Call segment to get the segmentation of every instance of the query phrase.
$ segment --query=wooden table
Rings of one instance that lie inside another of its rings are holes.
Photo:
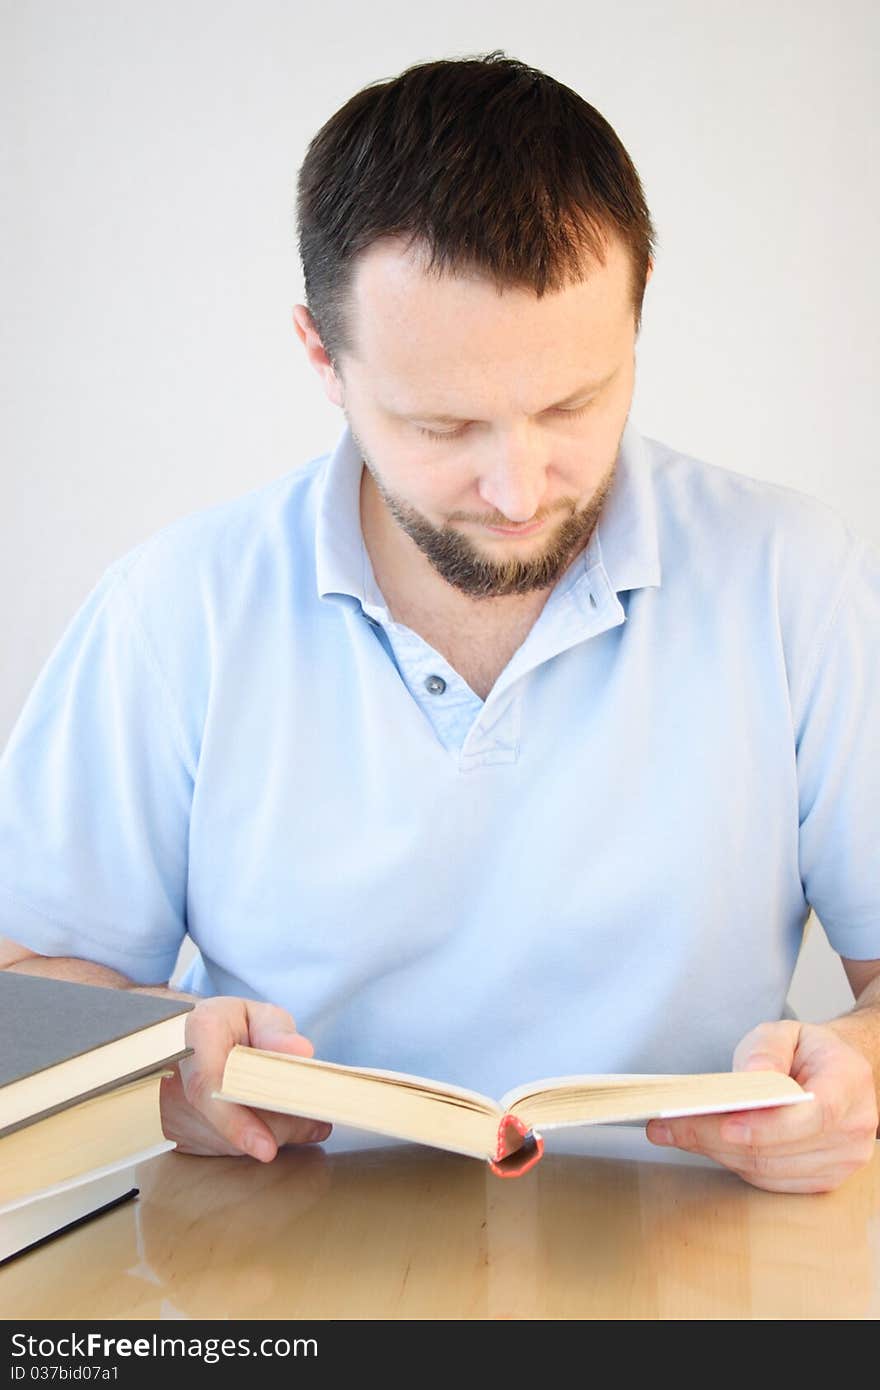
[[[706,1160],[650,1146],[641,1128],[604,1127],[550,1134],[544,1159],[524,1178],[500,1180],[476,1160],[339,1129],[322,1148],[284,1149],[269,1166],[247,1158],[202,1158],[169,1152],[138,1169],[141,1196],[11,1263],[0,1271],[0,1307],[4,1319],[352,1318],[357,1319],[868,1319],[880,1316],[880,1144],[870,1165],[833,1193],[804,1196],[765,1193]]]

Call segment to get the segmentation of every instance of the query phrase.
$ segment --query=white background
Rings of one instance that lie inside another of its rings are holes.
[[[878,358],[876,75],[880,11],[870,0],[667,0],[663,3],[545,0],[541,5],[447,0],[439,8],[393,3],[307,5],[279,0],[104,0],[8,0],[1,6],[0,95],[4,244],[0,259],[2,386],[0,601],[0,745],[60,633],[108,563],[175,517],[250,490],[331,447],[343,420],[324,397],[292,328],[291,309],[303,296],[294,225],[294,180],[310,136],[357,89],[426,59],[468,56],[499,48],[576,89],[612,123],[640,172],[659,238],[656,272],[646,295],[633,419],[642,432],[717,464],[794,487],[827,501],[875,544],[880,538],[880,488],[873,444]],[[817,931],[812,931],[798,970],[792,1001],[803,1016],[819,1018],[851,1005],[842,970]]]

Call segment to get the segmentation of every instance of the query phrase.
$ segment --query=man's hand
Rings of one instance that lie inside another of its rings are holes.
[[[313,1056],[313,1044],[297,1032],[293,1017],[280,1006],[240,998],[220,996],[202,999],[186,1017],[186,1043],[195,1053],[176,1064],[174,1077],[162,1079],[160,1095],[162,1125],[166,1138],[176,1141],[179,1152],[203,1155],[232,1155],[246,1152],[266,1163],[274,1158],[280,1146],[322,1141],[330,1135],[331,1124],[213,1100],[212,1091],[220,1089],[225,1063],[235,1043],[300,1056]]]
[[[872,1159],[878,1126],[878,1108],[872,1068],[865,1055],[836,1032],[833,1025],[781,1021],[759,1025],[743,1038],[734,1054],[732,1070],[775,1070],[791,1076],[816,1099],[789,1106],[649,1122],[645,1133],[654,1144],[669,1144],[707,1156],[729,1168],[756,1187],[775,1192],[810,1193],[831,1191]]]

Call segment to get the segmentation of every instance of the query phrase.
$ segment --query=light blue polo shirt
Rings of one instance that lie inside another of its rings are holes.
[[[857,959],[880,958],[880,563],[829,507],[797,492],[711,465],[643,436],[628,422],[615,481],[590,544],[571,564],[484,703],[421,637],[390,619],[363,546],[358,507],[361,461],[347,426],[332,451],[245,496],[174,522],[111,565],[71,621],[25,704],[0,766],[0,932],[41,953],[90,958],[146,984],[168,980],[187,929],[199,949],[182,988],[273,1001],[289,1009],[322,1058],[443,1078],[494,1095],[530,1079],[577,1072],[680,1072],[729,1068],[735,1043],[757,1022],[780,1018],[811,904],[838,952]]]

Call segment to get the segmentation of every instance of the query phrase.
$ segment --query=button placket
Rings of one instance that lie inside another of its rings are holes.
[[[465,734],[479,711],[480,702],[464,681],[424,639],[403,625],[391,624],[401,676],[410,694],[430,725],[434,735],[447,752],[457,755]]]
[[[468,771],[484,765],[515,762],[518,758],[520,739],[522,691],[508,692],[504,696],[488,701],[481,711],[479,718],[471,728],[461,747],[459,766],[461,771]]]

